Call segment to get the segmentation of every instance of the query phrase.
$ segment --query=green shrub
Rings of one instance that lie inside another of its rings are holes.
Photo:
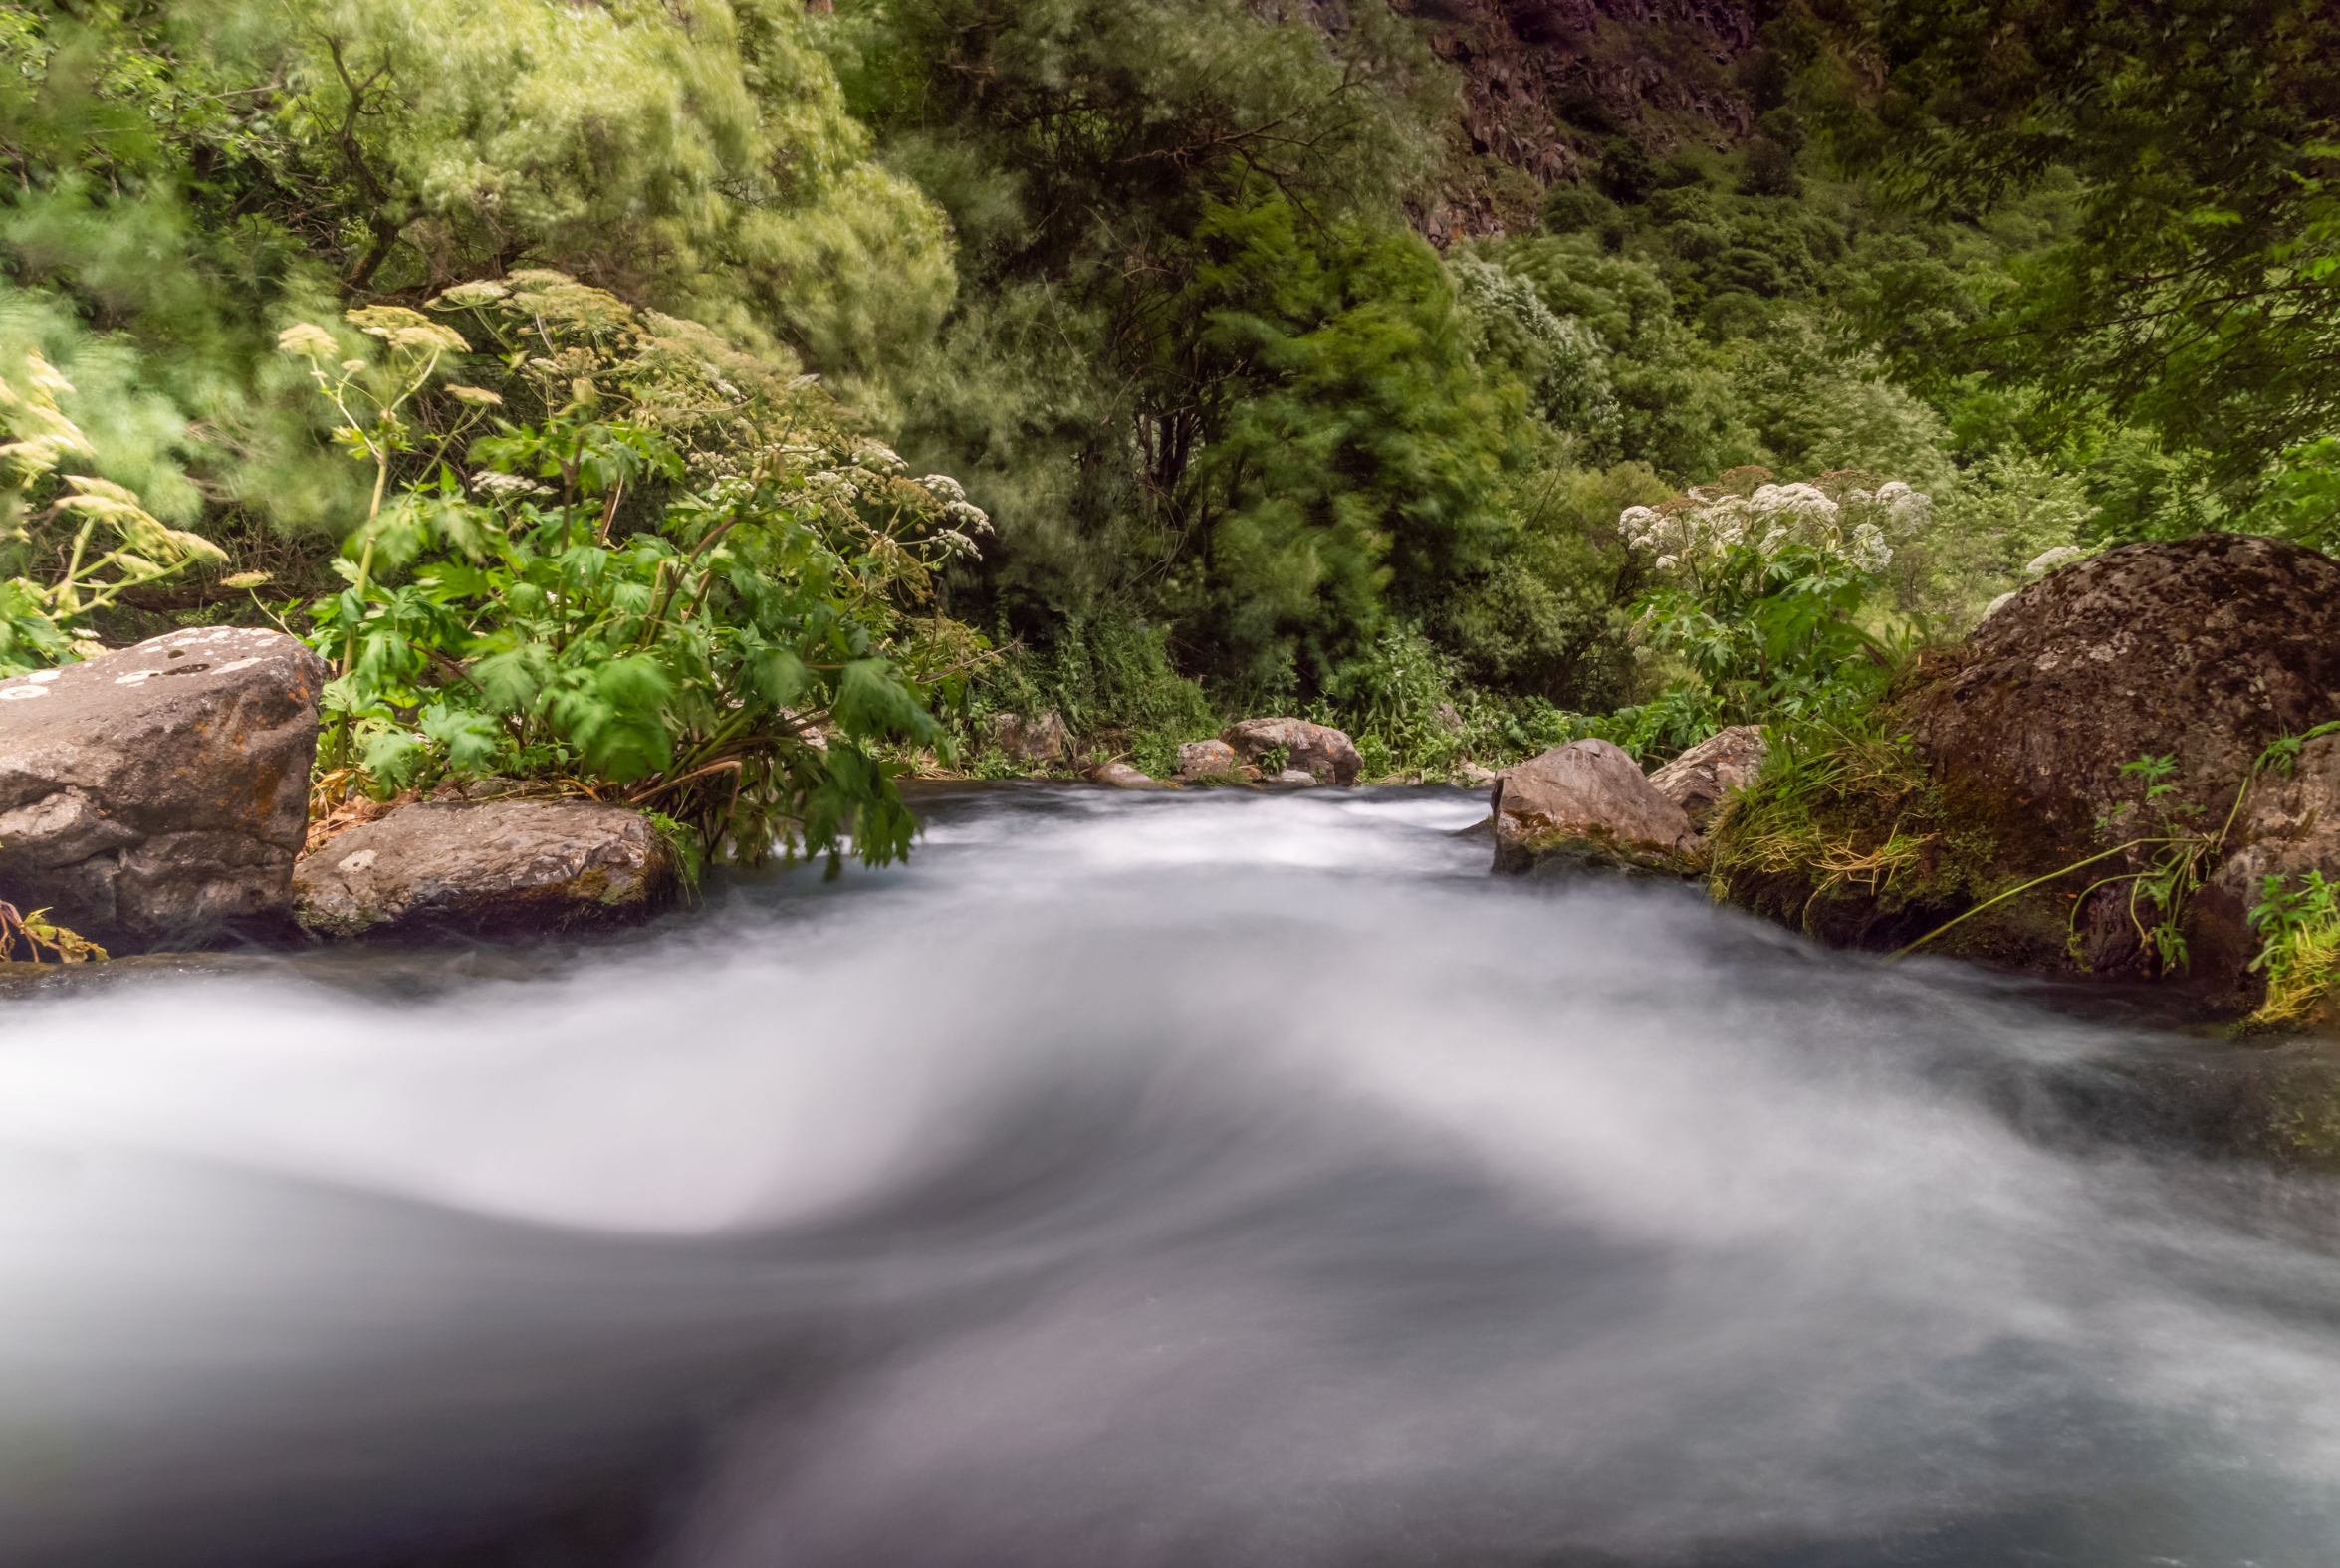
[[[332,332],[304,323],[282,335],[339,412],[345,447],[372,471],[375,506],[336,563],[348,586],[311,604],[315,646],[338,664],[325,696],[328,768],[361,767],[380,788],[422,787],[449,772],[566,778],[663,814],[695,834],[707,859],[826,855],[833,873],[845,842],[871,865],[902,855],[915,826],[878,753],[938,740],[921,688],[955,697],[981,650],[969,629],[918,610],[943,562],[972,554],[985,522],[946,475],[910,480],[890,450],[840,429],[819,405],[786,386],[743,389],[724,379],[723,345],[683,322],[641,321],[611,297],[554,274],[527,273],[442,294],[432,307],[499,336],[519,325],[554,355],[520,353],[483,367],[508,390],[431,383],[469,345],[448,324],[401,308],[361,307],[347,320],[382,344],[382,363],[348,358]],[[390,489],[393,471],[428,462],[425,480]],[[462,435],[490,416],[496,429],[457,456]],[[541,410],[517,422],[494,411]]]
[[[2248,968],[2266,975],[2266,997],[2250,1020],[2255,1023],[2285,1023],[2312,1013],[2340,979],[2340,887],[2326,881],[2319,870],[2312,870],[2290,887],[2281,875],[2264,877],[2260,903],[2249,912],[2249,922],[2261,937],[2261,949]]]
[[[1159,779],[1176,771],[1179,744],[1216,735],[1225,722],[1198,682],[1177,673],[1170,659],[1167,628],[1149,626],[1125,606],[1109,606],[1094,616],[1068,615],[1050,642],[1036,647],[1011,646],[970,690],[970,698],[956,718],[962,734],[984,740],[991,714],[1009,712],[1032,718],[1053,711],[1061,717],[1077,750],[1104,757],[1126,757],[1137,769]]]

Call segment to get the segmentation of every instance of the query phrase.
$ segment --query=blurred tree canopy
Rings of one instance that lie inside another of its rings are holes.
[[[1815,95],[1842,153],[1878,172],[1889,191],[1940,217],[1972,216],[2059,180],[2076,178],[2077,222],[2068,236],[2012,266],[1978,320],[1954,324],[1955,335],[1995,367],[2069,408],[2099,408],[2152,427],[2169,446],[2203,450],[2218,481],[2255,486],[2279,452],[2329,432],[2340,407],[2340,9],[2326,0],[2178,0],[2142,7],[2075,0],[1915,0],[1846,14],[1828,92]]]

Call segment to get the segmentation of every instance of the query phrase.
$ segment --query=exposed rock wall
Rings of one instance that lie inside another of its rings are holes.
[[[1602,134],[1603,119],[1662,155],[1692,136],[1718,146],[1736,145],[1753,135],[1756,110],[1731,69],[1756,49],[1762,10],[1722,0],[1395,0],[1427,30],[1432,49],[1463,77],[1460,136],[1471,152],[1528,176],[1538,188],[1579,177],[1586,151]],[[1484,180],[1452,180],[1443,198],[1417,218],[1432,243],[1517,230],[1531,214]]]

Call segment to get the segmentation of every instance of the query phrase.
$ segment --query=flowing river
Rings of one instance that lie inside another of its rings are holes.
[[[1959,965],[1830,956],[1674,888],[1491,880],[1478,797],[1447,789],[1150,795],[1015,784],[928,796],[929,831],[909,868],[750,880],[633,938],[581,948],[258,960],[0,1002],[0,1564],[20,1568],[1338,1568],[2104,1564],[2330,1568],[2340,1544],[2340,1185],[2119,1133],[2120,1063],[2214,1047]]]

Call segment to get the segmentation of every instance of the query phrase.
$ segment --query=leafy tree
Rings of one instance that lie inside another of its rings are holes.
[[[1579,320],[1595,334],[1608,354],[1608,377],[1619,407],[1615,453],[1626,460],[1645,463],[1679,483],[1751,460],[1758,454],[1752,436],[1733,407],[1726,364],[1677,318],[1673,293],[1656,267],[1635,258],[1608,255],[1583,236],[1500,241],[1475,247],[1473,252],[1531,282],[1554,316]]]
[[[1209,541],[1190,596],[1247,675],[1268,679],[1297,655],[1318,680],[1377,622],[1382,588],[1401,609],[1430,606],[1456,579],[1489,568],[1510,525],[1497,502],[1503,485],[1528,458],[1525,385],[1487,378],[1473,355],[1472,324],[1432,251],[1416,237],[1337,236],[1328,244],[1306,231],[1290,205],[1277,200],[1246,209],[1215,208],[1197,232],[1203,259],[1187,307],[1202,316],[1195,365],[1213,389],[1213,435],[1197,464],[1193,498],[1182,504]]]
[[[535,0],[308,0],[286,42],[293,93],[279,112],[317,158],[338,164],[367,239],[342,278],[345,292],[434,292],[468,276],[526,266],[553,267],[747,342],[791,341],[823,366],[853,369],[929,332],[954,289],[950,245],[939,214],[911,184],[870,161],[867,134],[847,113],[829,61],[813,46],[804,7],[786,0],[707,0],[684,11],[645,2],[580,7]]]
[[[796,372],[802,358],[855,386],[932,332],[956,284],[942,213],[874,161],[800,5],[777,0],[711,0],[683,11],[639,2],[584,7],[533,0],[259,3],[255,0],[172,0],[123,8],[0,7],[0,145],[17,175],[0,199],[0,255],[18,286],[42,291],[16,317],[64,308],[130,355],[129,374],[87,374],[67,342],[47,343],[85,387],[89,428],[118,427],[112,455],[164,512],[185,522],[205,507],[340,533],[363,515],[365,501],[322,450],[319,410],[300,375],[269,348],[287,320],[331,320],[340,305],[382,299],[411,306],[460,279],[552,264],[710,329]]]
[[[1232,656],[1219,629],[1193,620],[1214,599],[1198,585],[1194,559],[1225,505],[1201,500],[1200,456],[1223,435],[1249,361],[1226,329],[1206,343],[1216,308],[1236,304],[1221,245],[1201,237],[1212,212],[1284,206],[1315,245],[1346,246],[1348,234],[1398,231],[1401,201],[1434,168],[1453,79],[1382,0],[1345,6],[1347,26],[1329,34],[1306,7],[1205,0],[954,0],[918,5],[846,0],[826,34],[853,109],[872,123],[889,163],[914,175],[952,214],[967,282],[959,312],[922,360],[899,377],[902,448],[968,476],[1000,523],[1002,539],[979,590],[1032,632],[1115,601],[1145,612],[1185,611],[1180,641],[1203,660]],[[1232,640],[1251,648],[1314,594],[1315,567],[1277,577],[1276,608],[1262,608]]]
[[[1512,487],[1509,500],[1515,526],[1491,569],[1447,594],[1430,622],[1444,644],[1455,651],[1466,675],[1497,690],[1531,694],[1576,711],[1604,712],[1645,697],[1630,605],[1646,582],[1646,564],[1626,551],[1615,521],[1624,508],[1666,501],[1676,488],[1643,464],[1627,463],[1599,471],[1549,462]]]
[[[1878,167],[1890,188],[1938,214],[1974,213],[2073,172],[2078,225],[2066,240],[2014,266],[2009,287],[1969,337],[2068,408],[2103,407],[2155,429],[2170,447],[2203,450],[2218,480],[2252,485],[2278,452],[2326,433],[2340,414],[2340,55],[2330,47],[2335,14],[2325,0],[2181,0],[2153,6],[2111,6],[2084,0],[1926,0],[1853,10],[1839,49],[1883,65],[1883,90],[1871,93],[1846,69],[1820,104],[1839,150]]]

